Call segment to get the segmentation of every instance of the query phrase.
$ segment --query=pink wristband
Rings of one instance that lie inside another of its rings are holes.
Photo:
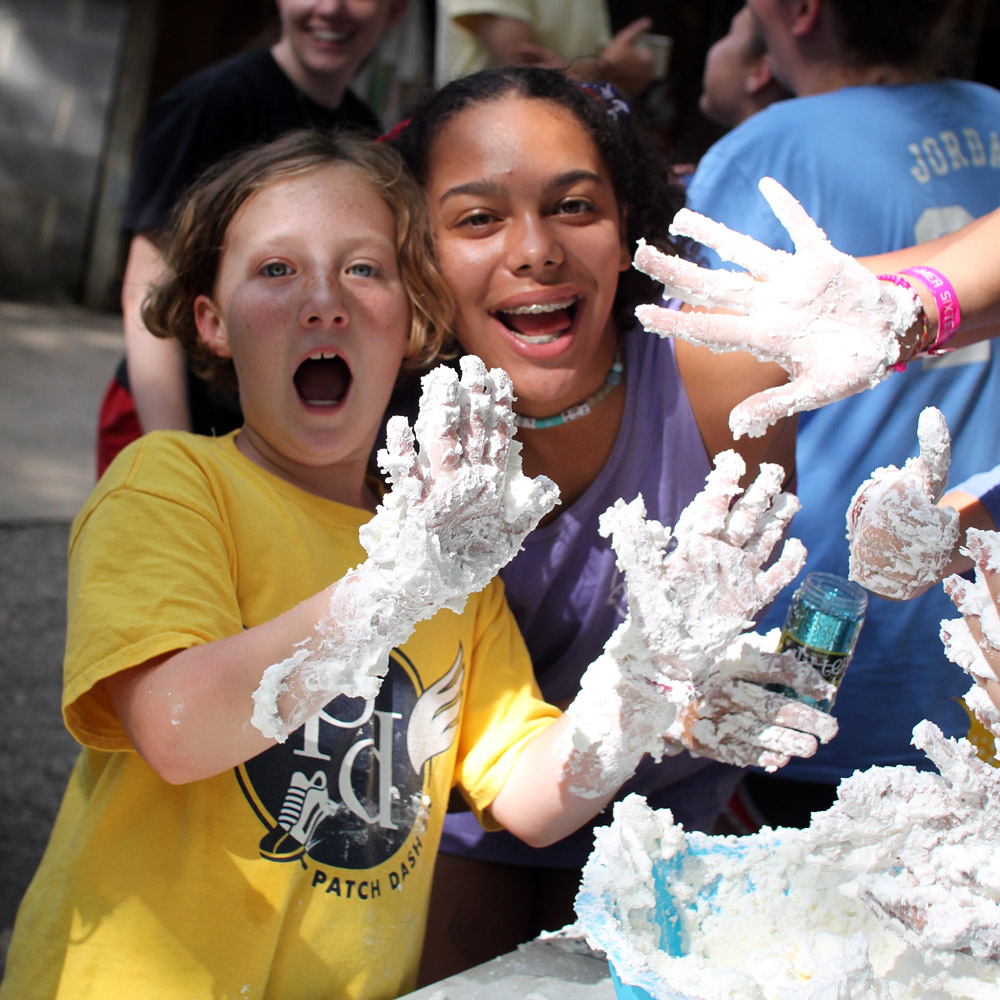
[[[945,353],[944,345],[955,335],[961,325],[961,314],[957,296],[953,287],[946,277],[934,269],[924,266],[903,269],[899,274],[910,274],[921,282],[933,294],[938,310],[939,316],[937,338],[922,353],[934,355]]]

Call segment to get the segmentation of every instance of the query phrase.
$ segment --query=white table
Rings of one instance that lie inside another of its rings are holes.
[[[589,951],[582,944],[555,937],[535,940],[511,952],[467,971],[425,987],[407,995],[407,1000],[614,1000],[615,994],[606,958]]]

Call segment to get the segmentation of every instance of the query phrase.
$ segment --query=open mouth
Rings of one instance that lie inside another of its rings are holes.
[[[578,306],[578,299],[573,297],[561,302],[526,305],[510,309],[496,310],[493,314],[505,327],[526,342],[542,344],[554,341],[567,332],[572,326]]]
[[[315,407],[333,407],[339,404],[347,394],[352,378],[349,366],[341,356],[319,352],[301,363],[295,373],[293,380],[297,393],[305,404]]]

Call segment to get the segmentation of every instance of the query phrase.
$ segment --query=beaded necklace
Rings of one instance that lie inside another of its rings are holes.
[[[562,425],[584,417],[620,383],[624,368],[620,348],[618,346],[613,363],[607,375],[604,383],[596,392],[580,403],[576,404],[553,416],[536,418],[513,413],[515,427],[526,429],[540,429]]]

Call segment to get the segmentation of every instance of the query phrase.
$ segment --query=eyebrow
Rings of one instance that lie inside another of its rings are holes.
[[[479,180],[453,186],[445,191],[439,199],[439,203],[444,203],[448,198],[464,195],[476,195],[484,197],[501,197],[507,194],[508,189],[506,185],[493,181]],[[567,171],[557,175],[546,182],[544,189],[546,193],[568,186],[581,181],[592,181],[598,183],[603,183],[603,178],[593,171],[581,168]]]

